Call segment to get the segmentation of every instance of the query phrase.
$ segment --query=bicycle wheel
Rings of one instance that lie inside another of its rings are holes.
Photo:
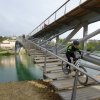
[[[67,75],[71,72],[70,70],[70,66],[66,67],[66,65],[64,65],[63,67],[62,65],[62,70],[66,76]]]
[[[81,85],[87,85],[88,80],[88,76],[81,72],[78,72],[78,80]],[[79,66],[80,69],[86,72],[87,72],[85,68],[81,66]]]

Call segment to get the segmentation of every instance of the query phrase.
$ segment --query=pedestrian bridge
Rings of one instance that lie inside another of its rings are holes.
[[[75,0],[68,0],[59,8],[44,21],[25,37],[21,37],[21,36],[17,39],[15,48],[17,52],[19,51],[22,46],[26,49],[27,52],[35,63],[43,68],[44,76],[46,79],[44,80],[49,80],[51,84],[63,100],[99,100],[100,98],[100,56],[94,54],[94,51],[98,51],[98,48],[100,51],[100,43],[95,47],[93,51],[89,52],[87,52],[87,40],[97,35],[99,35],[100,37],[100,28],[91,33],[88,33],[88,25],[92,23],[100,21],[100,1],[98,0],[85,0],[83,3],[82,0],[76,0],[77,3],[78,2],[77,6],[73,8],[69,8],[71,10],[68,10],[68,8]],[[82,27],[83,29],[83,38],[78,39],[82,44],[83,59],[80,64],[85,68],[96,72],[95,74],[91,75],[89,71],[86,72],[81,69],[73,64],[68,62],[65,56],[66,43],[67,44],[69,44],[73,37]],[[65,75],[62,70],[62,66],[67,63],[77,70],[69,75]],[[88,76],[88,83],[85,85],[81,85],[78,81],[78,72],[84,73],[84,74]],[[59,42],[59,36],[65,33],[66,31],[66,36],[63,42]],[[60,17],[57,16],[60,11],[64,13],[60,13]],[[56,43],[51,41],[55,38],[56,42]],[[68,30],[69,31],[72,30],[69,34]]]

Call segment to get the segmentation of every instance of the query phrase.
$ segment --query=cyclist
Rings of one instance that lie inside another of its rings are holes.
[[[74,40],[72,44],[71,44],[67,47],[66,56],[68,60],[68,62],[72,63],[71,62],[71,59],[72,57],[74,62],[76,59],[76,57],[75,52],[79,52],[81,56],[81,52],[79,48],[79,44],[80,44],[78,40]],[[70,67],[67,63],[66,68],[66,70],[70,73],[71,72]]]

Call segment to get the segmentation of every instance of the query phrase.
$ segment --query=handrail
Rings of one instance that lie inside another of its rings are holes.
[[[34,29],[31,33],[37,29],[37,28],[43,24],[44,24],[44,22],[48,20],[52,15],[56,14],[56,12],[69,2],[71,0],[67,0],[67,1],[54,12],[47,18],[39,25]]]
[[[65,8],[64,8],[64,16],[66,13],[67,10],[66,10],[66,5],[68,2],[72,0],[68,0],[61,6],[55,11],[40,24],[32,32],[29,33],[30,36],[32,36],[33,35],[33,33],[36,30],[35,34],[36,33],[41,30],[41,29],[38,30],[38,28],[42,28],[42,29],[45,28],[48,25],[57,20],[57,13],[59,10],[65,6]],[[51,23],[49,22],[49,20],[52,16],[55,15],[55,18],[54,21],[51,22]],[[81,0],[79,0],[79,6],[82,3]],[[44,26],[45,22],[48,21],[48,24],[46,24],[46,26]],[[87,0],[84,1],[87,1]],[[43,26],[42,25],[43,25]],[[37,30],[38,30],[38,31]]]
[[[94,80],[100,84],[100,80],[94,79],[96,78],[92,76],[85,72],[81,70],[79,69],[81,68],[79,68],[73,64],[68,62],[68,61],[62,58],[48,50],[40,46],[35,43],[31,42],[33,41],[27,40],[30,42],[45,52],[47,52],[56,57],[62,61],[66,62],[68,64],[73,67],[79,71],[83,73],[89,77]]]
[[[83,73],[92,79],[98,83],[96,84],[100,84],[100,80],[96,79],[95,77],[90,75],[86,72],[82,70],[73,64],[68,62],[68,61],[62,58],[55,54],[50,51],[49,51],[45,48],[42,47],[37,44],[32,42],[31,40],[28,40],[27,39],[27,43],[30,42],[32,45],[33,43],[34,48],[37,49],[41,49],[45,54],[45,60],[44,67],[45,65],[44,70],[45,72],[46,64],[46,56],[47,52],[52,55],[56,57],[57,58],[63,62],[61,63],[65,62],[76,69],[75,78],[73,84],[72,93],[71,100],[76,100],[76,93],[77,89],[76,86],[77,88],[78,75],[78,71],[82,72]],[[24,38],[25,41],[22,40],[24,39],[22,37],[21,41],[19,38],[19,43],[20,41],[23,45],[24,47],[24,44],[25,43],[23,42],[26,42],[26,41]],[[98,70],[98,69],[97,68],[97,70]]]

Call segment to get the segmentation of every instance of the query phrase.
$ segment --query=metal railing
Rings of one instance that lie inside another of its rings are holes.
[[[73,64],[68,62],[68,61],[57,55],[48,50],[47,49],[40,46],[35,43],[31,42],[33,41],[27,40],[34,45],[36,45],[34,46],[41,50],[45,52],[44,53],[46,52],[53,56],[54,56],[60,60],[64,62],[65,62],[79,71],[85,74],[86,75],[99,83],[100,83],[100,81],[96,79],[90,75],[85,72],[81,70],[79,69],[81,68],[79,68]],[[97,69],[97,66],[95,69],[95,67],[91,69],[98,70],[99,72],[100,68]]]
[[[100,84],[100,80],[96,79],[95,77],[90,75],[86,72],[82,70],[73,64],[68,62],[68,61],[61,57],[57,55],[46,49],[46,48],[47,43],[45,46],[45,48],[44,48],[40,46],[35,43],[31,42],[33,41],[28,40],[28,42],[32,43],[35,47],[35,49],[39,49],[43,51],[45,56],[45,57],[44,61],[45,59],[44,63],[44,67],[43,70],[45,74],[46,70],[46,66],[47,60],[46,62],[47,58],[47,53],[48,53],[53,56],[57,58],[63,63],[64,62],[68,64],[76,69],[76,72],[74,81],[72,91],[71,100],[76,100],[77,84],[78,78],[78,72],[79,70],[82,74],[83,73],[95,81],[99,84]],[[92,67],[89,68],[99,71],[100,70],[100,66],[99,68],[95,67],[90,68]]]
[[[89,77],[94,80],[99,84],[100,84],[100,80],[97,79],[93,76],[92,76],[86,72],[82,70],[73,64],[68,62],[68,61],[61,57],[57,55],[46,49],[46,45],[47,45],[46,43],[45,48],[38,45],[38,44],[31,42],[33,41],[27,40],[27,44],[28,42],[32,45],[33,43],[34,48],[37,49],[42,50],[43,51],[45,56],[44,67],[44,74],[46,71],[47,57],[47,53],[48,53],[53,56],[57,58],[63,63],[64,62],[68,64],[77,70],[76,71],[76,72],[74,81],[72,91],[71,100],[76,100],[77,84],[78,78],[78,71],[82,72],[83,73]],[[92,67],[89,68],[100,71],[100,67],[98,68],[94,66],[95,67],[90,68]],[[24,42],[26,41],[20,40],[18,41],[21,42],[23,45],[24,47]],[[34,51],[34,53],[35,53],[35,52]]]
[[[30,31],[29,36],[31,36],[43,29],[47,27],[49,25],[54,22],[58,19],[63,16],[67,13],[73,9],[86,1],[88,0],[68,0],[60,7],[47,18],[39,25],[31,32]],[[72,4],[73,4],[73,5],[72,6]]]

